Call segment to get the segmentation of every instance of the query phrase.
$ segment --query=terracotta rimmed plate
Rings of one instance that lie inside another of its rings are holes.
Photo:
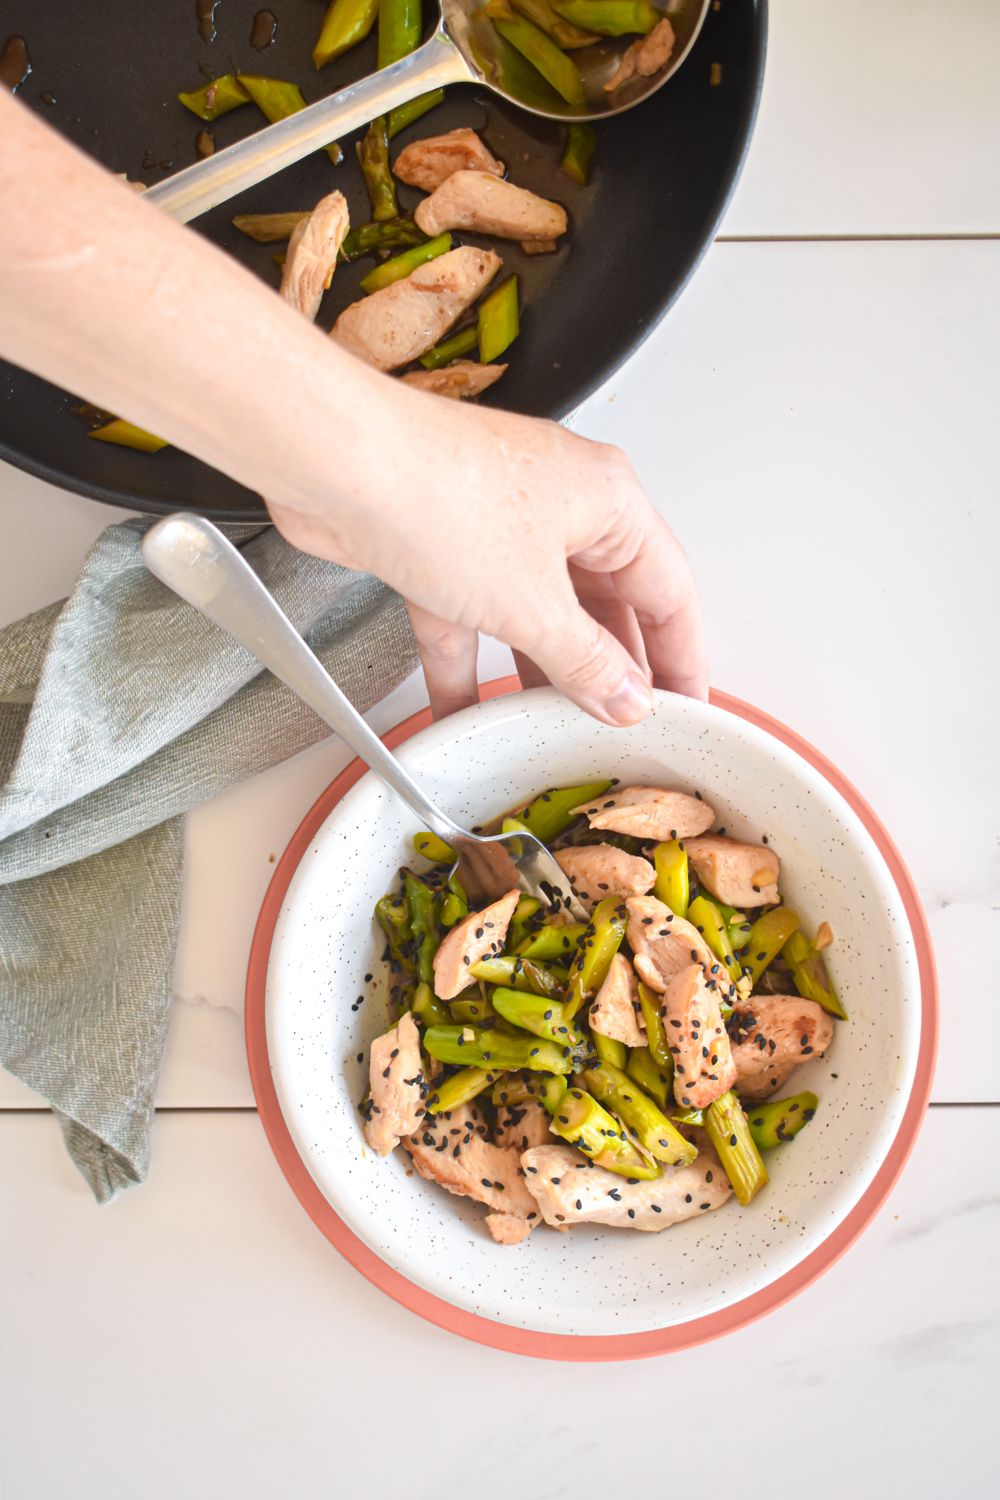
[[[712,702],[770,737],[776,762],[792,751],[812,769],[806,776],[820,794],[833,788],[880,854],[884,898],[904,928],[906,961],[911,966],[914,1004],[920,1013],[909,1054],[897,1077],[898,1097],[882,1112],[892,1123],[869,1170],[857,1166],[858,1190],[849,1200],[842,1198],[833,1229],[818,1236],[812,1223],[813,1242],[798,1260],[787,1243],[774,1263],[788,1268],[755,1290],[721,1307],[704,1286],[692,1289],[689,1306],[708,1309],[694,1317],[670,1312],[671,1327],[630,1327],[627,1332],[588,1332],[588,1317],[577,1317],[572,1334],[531,1325],[531,1309],[514,1308],[503,1322],[505,1303],[482,1303],[489,1315],[478,1314],[466,1288],[452,1300],[415,1261],[392,1265],[393,1247],[381,1244],[343,1184],[324,1176],[324,1165],[291,1102],[301,1105],[301,1088],[279,1027],[269,1050],[265,1008],[266,979],[279,914],[310,881],[309,865],[303,867],[288,903],[286,898],[306,851],[320,852],[315,835],[364,771],[358,763],[348,768],[319,800],[297,832],[276,871],[256,931],[248,974],[247,1003],[248,1054],[258,1105],[273,1149],[294,1190],[318,1226],[354,1265],[397,1300],[441,1326],[496,1347],[553,1358],[604,1359],[636,1357],[687,1347],[739,1327],[788,1299],[826,1269],[865,1227],[886,1197],[913,1144],[928,1099],[936,1042],[936,987],[930,942],[915,890],[889,838],[867,805],[822,756],[786,728],[737,700],[716,694]],[[427,713],[415,716],[386,737],[397,746],[427,724]],[[327,1193],[365,1234],[363,1239],[334,1211]],[[288,936],[279,934],[275,949],[279,973]],[[515,680],[490,685],[488,696],[514,689]],[[703,1227],[720,1216],[708,1216],[697,1228],[708,1244]],[[710,1266],[710,1243],[697,1268]],[[365,792],[361,789],[346,801],[352,807]],[[403,1274],[403,1266],[424,1285]],[[752,1275],[740,1284],[753,1288]],[[348,1172],[357,1159],[352,1150]],[[285,1116],[278,1095],[284,1093]]]

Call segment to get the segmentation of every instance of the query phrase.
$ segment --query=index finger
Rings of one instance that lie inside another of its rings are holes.
[[[632,559],[611,574],[620,597],[633,609],[641,631],[655,687],[702,699],[708,697],[708,665],[706,641],[698,591],[688,559],[674,534],[650,507]]]

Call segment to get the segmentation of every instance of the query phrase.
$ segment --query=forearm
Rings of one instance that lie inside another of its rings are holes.
[[[346,517],[367,487],[366,457],[378,453],[380,466],[393,467],[391,407],[403,397],[391,381],[354,360],[285,305],[271,290],[199,235],[178,225],[37,121],[27,109],[0,90],[0,202],[0,355],[157,434],[286,506],[308,506],[325,494]]]

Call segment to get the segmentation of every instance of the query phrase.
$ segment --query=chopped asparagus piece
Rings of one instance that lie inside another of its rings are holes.
[[[515,948],[522,958],[548,960],[569,959],[587,930],[586,924],[545,924]]]
[[[638,988],[640,1007],[647,1035],[647,1045],[653,1059],[661,1069],[668,1070],[673,1076],[673,1057],[669,1050],[662,1015],[660,997],[640,981]]]
[[[654,894],[661,901],[678,917],[687,917],[690,897],[690,881],[688,859],[683,840],[670,840],[657,845],[653,856],[656,875]]]
[[[356,146],[357,158],[364,177],[371,205],[372,217],[375,222],[386,222],[398,218],[398,207],[395,182],[389,165],[387,122],[383,115],[372,121],[363,139]]]
[[[468,327],[450,336],[420,357],[420,362],[426,369],[431,370],[442,368],[477,349],[478,343],[478,333],[476,327]]]
[[[578,68],[543,30],[512,10],[506,0],[488,0],[485,10],[499,34],[527,60],[566,103],[575,106],[583,106],[585,98],[582,79]]]
[[[556,13],[574,25],[602,36],[647,35],[662,17],[647,0],[555,0]]]
[[[428,1027],[434,1025],[449,1024],[453,1018],[448,1006],[436,997],[430,984],[421,981],[417,986],[410,1005],[415,1017],[423,1027]]]
[[[491,996],[492,1003],[498,1014],[512,1024],[566,1048],[579,1048],[583,1039],[572,1028],[564,1005],[549,997],[503,987],[496,987]]]
[[[397,219],[379,223],[373,222],[357,226],[348,233],[341,247],[339,259],[345,262],[350,262],[379,250],[404,248],[422,243],[426,238],[413,221],[405,219]]]
[[[273,123],[299,112],[306,107],[306,102],[298,86],[290,82],[257,75],[239,74],[239,82],[265,117]],[[338,165],[343,159],[343,152],[338,142],[332,142],[324,148],[334,165]]]
[[[543,843],[548,845],[575,821],[572,809],[590,802],[603,794],[612,785],[608,779],[566,788],[555,788],[544,792],[519,813],[520,821]]]
[[[764,1152],[792,1139],[814,1117],[819,1101],[814,1093],[807,1091],[781,1100],[771,1100],[752,1106],[747,1115],[751,1134],[759,1151]]]
[[[470,971],[474,977],[495,985],[506,986],[512,989],[540,996],[557,998],[560,994],[562,986],[558,978],[542,966],[519,956],[502,955],[484,959],[471,967]]]
[[[705,896],[701,895],[689,904],[687,919],[696,926],[715,956],[724,966],[734,984],[742,978],[743,970],[733,951],[728,928],[716,903]]]
[[[790,966],[796,987],[802,996],[817,1003],[830,1014],[840,1019],[847,1019],[847,1014],[831,983],[824,960],[813,944],[801,931],[795,930],[786,940],[782,949],[782,955]]]
[[[452,243],[451,233],[446,233],[429,240],[421,245],[413,247],[376,267],[362,278],[360,284],[365,293],[371,293],[408,276],[413,270],[450,250]]]
[[[752,925],[748,940],[748,952],[742,962],[744,973],[750,975],[755,986],[765,970],[782,949],[800,924],[796,912],[781,906],[764,911]]]
[[[608,1037],[596,1031],[590,1033],[595,1052],[600,1062],[611,1065],[621,1070],[625,1070],[627,1059],[627,1048],[623,1042]]]
[[[390,139],[428,112],[439,106],[444,100],[446,91],[442,88],[437,88],[403,105],[394,108],[388,115],[388,134]]]
[[[442,1025],[429,1028],[423,1038],[425,1048],[430,1055],[443,1062],[463,1066],[477,1066],[499,1070],[529,1069],[535,1071],[563,1074],[570,1072],[572,1060],[569,1050],[552,1042],[532,1036],[508,1036],[498,1031],[488,1031],[461,1025]]]
[[[605,898],[596,907],[584,935],[580,940],[578,954],[572,966],[567,1011],[570,1017],[575,1017],[582,1007],[597,992],[607,976],[611,961],[623,942],[627,921],[625,907],[614,898]]]
[[[596,145],[596,137],[592,126],[585,123],[572,123],[568,126],[566,143],[560,165],[561,170],[581,186],[585,186],[589,180],[591,165]]]
[[[449,1112],[482,1093],[500,1077],[499,1072],[470,1067],[460,1070],[434,1086],[427,1100],[427,1111],[433,1115]]]
[[[116,418],[89,432],[88,436],[99,441],[148,453],[155,453],[170,445],[166,440],[154,435],[123,419]]]
[[[333,0],[326,12],[318,39],[312,53],[313,66],[319,69],[355,46],[368,36],[379,13],[379,0]]]
[[[574,50],[591,44],[599,40],[598,34],[584,31],[565,20],[556,11],[550,0],[509,0],[513,9],[535,24],[549,36],[565,51]]]
[[[745,1207],[768,1181],[768,1175],[755,1142],[746,1116],[735,1093],[729,1091],[709,1105],[705,1113],[704,1124],[739,1203]]]
[[[572,1087],[565,1092],[550,1120],[552,1130],[599,1165],[619,1175],[649,1180],[660,1176],[660,1166],[641,1152],[628,1138],[615,1119],[590,1095],[578,1088]]]
[[[626,1067],[626,1072],[662,1110],[666,1110],[672,1099],[673,1064],[672,1059],[664,1066],[656,1061],[648,1047],[631,1049]]]
[[[421,982],[432,984],[434,978],[433,961],[439,942],[435,917],[436,896],[432,888],[409,871],[404,871],[404,885],[412,934],[417,950],[417,972]]]
[[[182,92],[177,95],[178,100],[201,119],[210,122],[250,101],[251,96],[235,75],[225,75],[213,80],[196,91]]]
[[[430,831],[423,831],[413,836],[412,842],[414,850],[433,863],[453,865],[457,858],[455,850],[448,844]]]
[[[599,1066],[583,1070],[582,1079],[588,1091],[618,1117],[644,1150],[655,1159],[669,1165],[677,1166],[691,1164],[698,1154],[697,1147],[686,1140],[656,1104],[624,1072],[604,1062]]]
[[[519,332],[518,279],[516,274],[509,276],[479,304],[477,333],[480,361],[485,364],[493,362],[503,353],[517,337]]]
[[[412,956],[412,931],[410,925],[408,904],[405,898],[387,895],[376,902],[375,917],[386,936],[391,957],[394,963],[411,973],[417,969]]]

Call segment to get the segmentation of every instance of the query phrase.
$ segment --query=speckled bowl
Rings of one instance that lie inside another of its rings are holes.
[[[409,854],[416,821],[372,774],[362,776],[300,847],[277,919],[266,924],[266,1037],[260,1036],[255,1078],[280,1111],[283,1155],[297,1158],[302,1198],[325,1199],[351,1235],[407,1284],[475,1319],[531,1335],[605,1341],[621,1352],[644,1335],[702,1320],[754,1297],[815,1253],[857,1206],[899,1137],[921,1048],[921,965],[900,887],[865,824],[829,779],[773,734],[720,708],[660,693],[648,720],[628,732],[602,727],[548,689],[495,698],[417,734],[399,749],[400,758],[457,820],[478,823],[544,788],[607,776],[702,790],[728,832],[756,840],[765,834],[782,861],[782,895],[813,924],[828,919],[837,935],[828,963],[851,1019],[838,1027],[829,1055],[797,1070],[790,1087],[815,1089],[821,1100],[817,1118],[795,1143],[768,1156],[771,1184],[746,1210],[735,1204],[655,1235],[582,1227],[562,1236],[542,1228],[517,1248],[499,1248],[486,1237],[482,1209],[412,1175],[402,1150],[383,1161],[364,1149],[356,1106],[365,1088],[365,1049],[386,1023],[387,984],[370,910]]]

